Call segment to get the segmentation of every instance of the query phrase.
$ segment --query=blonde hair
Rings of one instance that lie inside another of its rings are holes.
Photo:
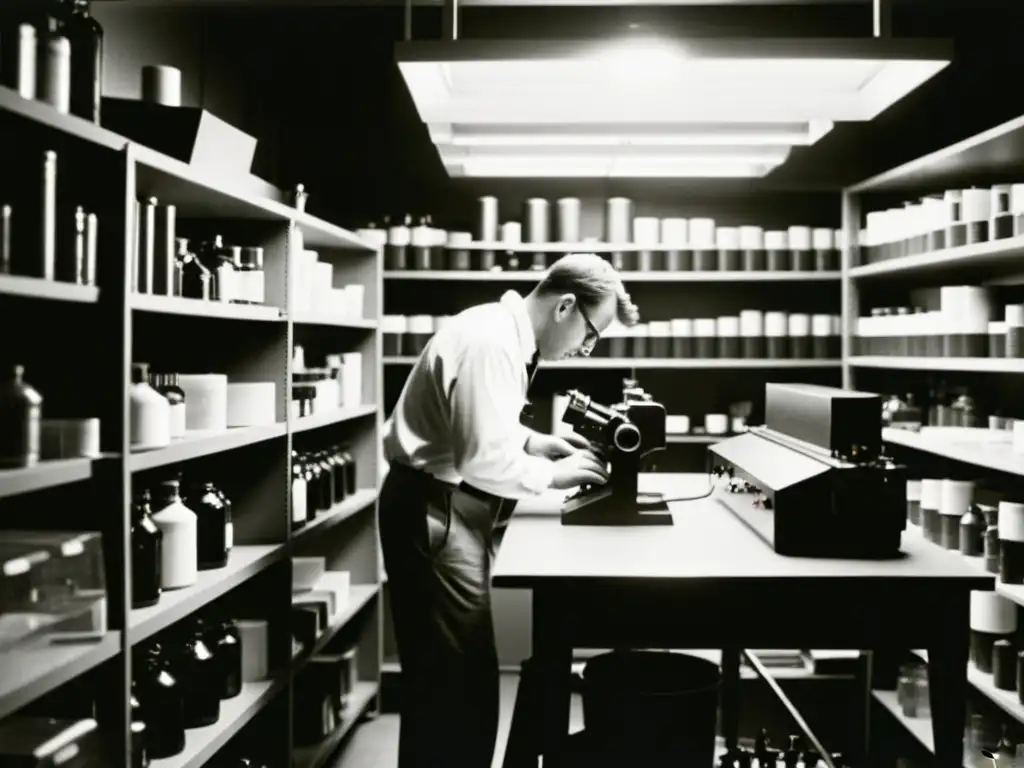
[[[599,305],[608,295],[615,295],[617,304],[616,311],[618,321],[627,328],[639,323],[639,312],[625,288],[620,275],[608,261],[593,253],[571,253],[560,258],[554,263],[536,288],[538,295],[574,294],[587,309]]]

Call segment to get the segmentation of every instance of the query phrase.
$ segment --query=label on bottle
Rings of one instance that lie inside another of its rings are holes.
[[[225,525],[225,550],[229,552],[233,546],[233,523],[229,520]]]
[[[292,507],[292,523],[305,522],[308,518],[307,511],[307,484],[305,478],[294,479],[292,485],[291,503]]]
[[[186,432],[186,403],[177,403],[170,406],[170,435],[172,439],[184,438]]]
[[[217,272],[218,300],[222,302],[231,302],[238,298],[237,274],[233,266],[229,264],[223,264],[218,267]]]

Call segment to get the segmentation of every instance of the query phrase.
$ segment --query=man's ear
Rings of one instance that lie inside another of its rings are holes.
[[[569,315],[574,309],[576,302],[576,297],[571,294],[563,294],[559,299],[556,305],[556,315],[559,320]]]

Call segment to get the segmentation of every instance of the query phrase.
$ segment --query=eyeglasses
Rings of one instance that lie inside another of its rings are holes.
[[[590,354],[596,345],[600,338],[600,332],[591,320],[578,297],[576,305],[587,327],[587,333],[581,346],[579,354],[586,356]]]

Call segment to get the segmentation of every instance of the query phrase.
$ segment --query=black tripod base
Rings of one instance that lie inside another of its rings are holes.
[[[673,519],[666,503],[658,496],[643,494],[633,500],[618,498],[609,488],[600,488],[582,495],[570,498],[563,503],[560,522],[564,525],[597,526],[656,526],[673,525]]]

